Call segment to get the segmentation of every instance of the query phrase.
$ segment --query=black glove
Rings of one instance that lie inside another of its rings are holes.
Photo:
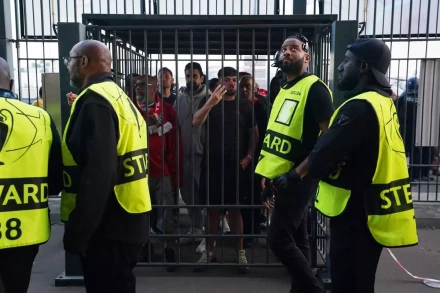
[[[84,256],[86,251],[87,245],[78,241],[72,237],[67,233],[65,233],[63,238],[64,250],[69,253],[72,254],[78,254]]]
[[[84,233],[77,232],[72,225],[71,222],[67,222],[66,224],[65,222],[65,230],[63,238],[64,250],[70,254],[74,254],[85,255],[85,251],[87,250],[89,239]]]
[[[275,178],[274,178],[272,183],[276,190],[277,190],[277,194],[281,193],[281,194],[285,192],[286,190],[291,188],[295,185],[302,180],[298,173],[296,171],[294,167],[292,170],[287,173],[286,173]]]
[[[269,186],[271,185],[266,185],[261,194],[261,197],[262,203],[266,202],[267,200],[273,197],[273,192],[271,187]]]

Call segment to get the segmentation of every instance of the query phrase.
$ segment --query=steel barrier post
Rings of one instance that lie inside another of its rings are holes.
[[[307,14],[306,12],[307,4],[307,0],[294,0],[293,13],[294,14]],[[284,12],[283,14],[285,14]]]
[[[339,78],[339,74],[337,70],[338,66],[342,63],[345,57],[346,49],[347,46],[358,38],[358,21],[336,21],[332,23],[331,41],[330,54],[329,81],[329,85],[334,97],[334,103],[335,107],[340,106],[343,102],[345,93],[337,89],[337,83]]]
[[[64,63],[63,57],[68,57],[71,49],[75,44],[86,39],[86,26],[80,23],[58,23],[58,39],[59,59],[60,91],[61,95],[60,97],[61,113],[62,127],[63,131],[70,114],[70,108],[67,103],[66,94],[70,92],[78,93],[78,89],[73,88],[70,84],[70,79],[68,70]],[[69,254],[65,251],[65,271],[58,276],[55,280],[55,287],[64,286],[79,286],[83,285],[82,271],[80,261],[78,256]]]
[[[12,30],[11,7],[11,0],[0,0],[0,14],[2,18],[0,21],[0,57],[4,58],[8,62],[12,76],[10,77],[14,77],[13,65],[13,61],[12,44],[10,41],[12,38]]]
[[[337,83],[339,78],[339,74],[337,70],[338,66],[344,61],[347,46],[358,38],[358,21],[336,21],[332,23],[331,32],[329,76],[329,86],[333,94],[335,108],[339,106],[344,102],[344,92],[337,89]],[[323,284],[326,289],[330,289],[331,282],[330,275],[330,266],[329,251],[330,245],[329,241],[330,237],[330,230],[329,219],[326,219],[325,230],[326,235],[325,246],[325,256],[326,272],[319,271],[318,275]]]

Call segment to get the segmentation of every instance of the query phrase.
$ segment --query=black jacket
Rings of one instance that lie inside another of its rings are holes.
[[[110,104],[102,96],[90,91],[77,103],[75,111],[71,117],[69,130],[66,137],[67,145],[80,171],[80,182],[79,191],[76,200],[76,206],[70,215],[65,227],[64,244],[65,250],[72,253],[80,253],[86,251],[88,244],[92,238],[100,238],[124,243],[135,244],[147,242],[149,232],[148,213],[136,214],[129,214],[120,206],[113,191],[118,167],[117,143],[120,135],[116,113]],[[111,73],[104,73],[96,76],[86,88],[92,84],[107,81],[113,81]]]
[[[255,120],[258,127],[259,136],[259,140],[254,153],[255,161],[257,163],[261,151],[267,127],[271,109],[270,103],[266,97],[260,95],[256,95],[258,101],[254,105]],[[255,164],[255,168],[256,166],[258,164]]]

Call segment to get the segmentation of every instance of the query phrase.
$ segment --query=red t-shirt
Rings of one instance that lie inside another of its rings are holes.
[[[160,107],[164,107],[159,112],[161,116],[163,111],[163,117],[161,117],[161,123],[155,126],[153,125],[147,125],[148,132],[149,176],[155,178],[165,176],[172,176],[173,186],[177,188],[177,175],[179,175],[179,187],[183,186],[183,150],[181,134],[179,128],[179,134],[177,138],[177,129],[179,126],[176,113],[172,105],[165,103],[160,103]],[[172,128],[164,134],[160,136],[157,132],[157,128],[166,124],[168,121],[172,126]],[[154,104],[149,107],[149,115],[151,115],[157,104]],[[177,143],[179,146],[179,164],[177,164],[178,159],[177,152]],[[141,110],[143,117],[147,120],[147,113]]]

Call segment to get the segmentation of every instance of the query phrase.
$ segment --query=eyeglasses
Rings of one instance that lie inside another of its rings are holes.
[[[71,56],[67,57],[63,57],[64,63],[67,67],[70,62],[71,60],[72,59],[82,58],[84,56]]]
[[[307,38],[303,35],[298,33],[294,33],[296,34],[291,35],[291,38],[296,38],[300,40],[302,43],[303,41],[302,49],[306,52],[310,51],[309,50],[308,48],[309,46],[309,42]]]
[[[143,83],[137,83],[133,86],[136,88],[138,87],[145,88],[145,86],[151,87],[152,85],[152,84],[145,82]]]

